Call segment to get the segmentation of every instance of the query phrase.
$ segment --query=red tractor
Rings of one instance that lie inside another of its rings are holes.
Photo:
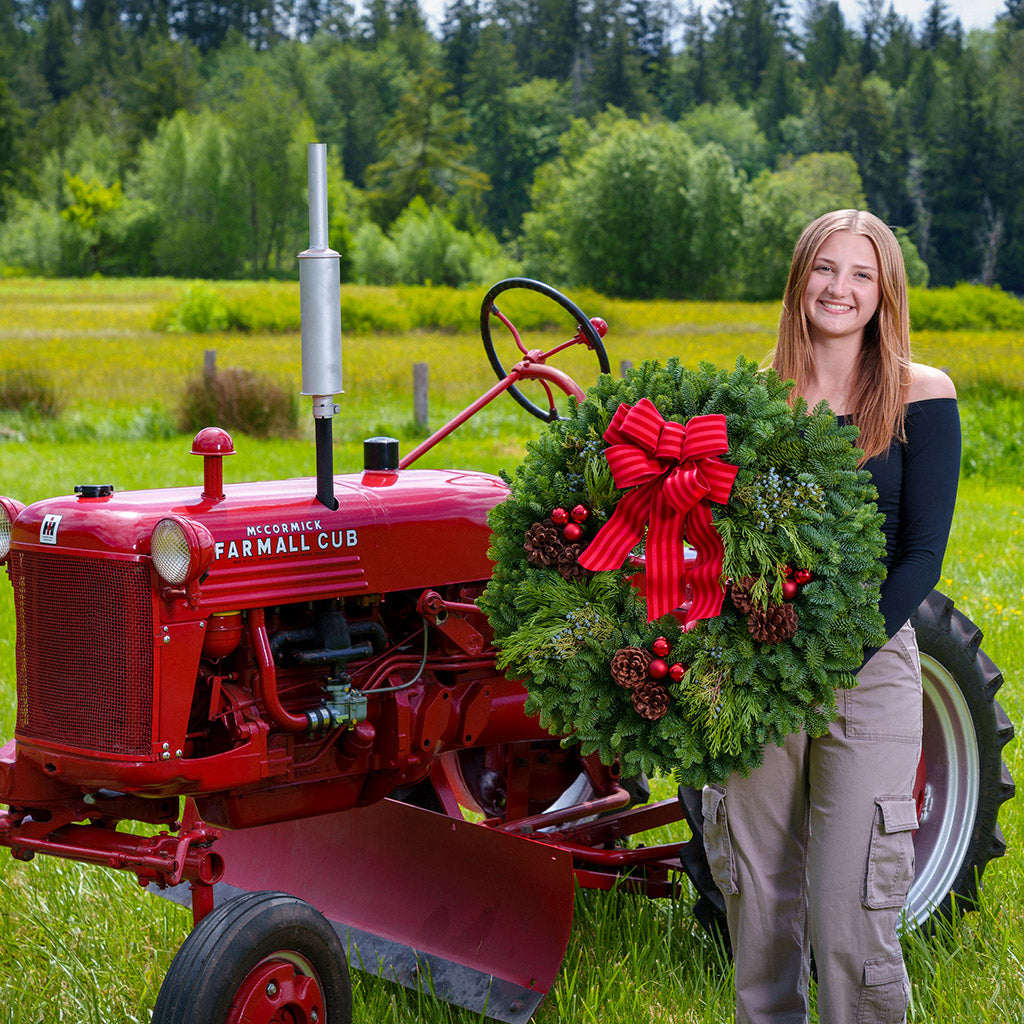
[[[334,475],[330,431],[341,361],[320,339],[337,333],[336,256],[326,247],[326,197],[315,155],[311,165],[311,247],[303,256],[303,392],[313,396],[317,441],[316,478],[225,485],[221,460],[233,452],[231,437],[216,427],[198,432],[191,451],[203,459],[202,481],[191,487],[119,493],[106,485],[80,485],[70,494],[30,505],[0,497],[0,556],[14,587],[18,708],[15,737],[0,752],[0,842],[22,861],[41,853],[130,871],[143,883],[192,907],[195,925],[169,971],[155,1006],[154,1022],[350,1022],[348,961],[503,1021],[528,1021],[556,977],[568,939],[575,885],[677,899],[688,875],[697,891],[696,914],[708,930],[721,932],[721,901],[704,861],[698,792],[650,804],[645,784],[552,739],[524,710],[524,688],[497,670],[488,622],[475,603],[489,577],[487,513],[507,492],[501,479],[479,472],[413,469],[419,456],[506,390],[544,420],[556,415],[555,390],[581,398],[581,388],[548,361],[567,346],[587,346],[607,373],[602,327],[558,292],[537,282],[510,278],[488,291],[480,313],[484,344],[500,382],[404,459],[390,437],[366,440],[363,470]],[[912,927],[970,904],[985,864],[1004,851],[996,814],[1014,788],[1000,755],[1014,730],[994,698],[1002,678],[979,647],[980,632],[937,593],[917,613],[925,691],[925,738],[919,789],[918,872],[907,910]],[[513,287],[542,292],[568,316],[566,335],[546,351],[528,348],[494,300]],[[638,846],[632,837],[685,819],[692,831],[688,842]],[[496,322],[508,329],[519,347],[519,361],[505,371],[492,340]],[[536,405],[516,386],[532,380],[547,399]]]

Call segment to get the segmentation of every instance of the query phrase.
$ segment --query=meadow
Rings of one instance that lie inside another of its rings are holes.
[[[159,329],[188,286],[164,280],[59,282],[0,280],[0,371],[31,368],[49,378],[64,408],[58,420],[0,411],[0,492],[26,502],[71,491],[75,483],[114,483],[118,490],[200,482],[201,462],[188,454],[192,437],[177,428],[177,409],[207,350],[216,350],[217,366],[258,370],[298,393],[302,377],[297,332],[270,328],[273,310],[293,302],[296,285],[218,284],[225,298],[251,310],[265,309],[264,328],[204,334]],[[147,1022],[163,975],[190,926],[190,913],[144,892],[125,875],[41,857],[22,865],[0,849],[0,1024]],[[1024,351],[1018,329],[926,329],[914,333],[917,358],[949,369],[960,390],[965,442],[962,484],[940,587],[985,631],[984,648],[1006,677],[999,699],[1015,724],[1024,723],[1024,458]],[[675,903],[585,892],[578,894],[572,938],[559,980],[535,1017],[542,1024],[723,1024],[731,1019],[729,962],[692,918],[690,893]],[[482,295],[442,289],[362,289],[345,291],[353,316],[343,320],[345,390],[335,422],[336,471],[358,470],[363,438],[384,433],[398,437],[405,452],[425,435],[412,416],[412,364],[425,361],[430,367],[430,427],[434,428],[494,383],[474,324]],[[988,866],[980,908],[933,936],[909,934],[904,939],[915,995],[910,1024],[1007,1024],[1024,1018],[1024,811],[1015,799],[1004,805],[1000,818],[1009,853]],[[572,296],[589,315],[605,317],[610,327],[606,342],[614,373],[624,360],[680,358],[729,366],[741,354],[760,361],[771,345],[777,304],[617,302],[587,293]],[[423,459],[423,465],[512,471],[539,424],[504,395]],[[297,437],[266,440],[235,434],[236,455],[225,463],[226,482],[314,474],[308,399],[303,399]],[[482,1018],[355,972],[356,1020],[398,1024],[465,1024]],[[14,726],[14,632],[11,590],[0,578],[0,737],[9,738]],[[597,371],[592,355],[580,354],[560,363],[586,386]],[[542,317],[523,307],[530,337],[553,342]],[[1003,753],[1014,777],[1024,778],[1024,760],[1015,741]],[[657,779],[659,796],[672,793],[671,782]]]

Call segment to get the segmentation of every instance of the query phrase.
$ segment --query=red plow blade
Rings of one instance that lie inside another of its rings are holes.
[[[569,936],[574,896],[572,856],[564,850],[387,799],[371,806],[313,818],[224,833],[215,846],[226,863],[224,878],[213,890],[216,903],[244,891],[281,890],[310,902],[332,922],[345,943],[352,966],[499,1020],[514,1023],[528,1021],[559,973]],[[163,893],[180,902],[191,902],[187,885]]]

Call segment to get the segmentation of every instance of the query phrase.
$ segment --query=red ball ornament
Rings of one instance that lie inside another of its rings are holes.
[[[686,667],[679,663],[673,663],[669,669],[669,676],[673,681],[678,682],[682,679],[686,671]]]
[[[791,601],[796,597],[799,589],[797,582],[791,579],[785,579],[782,584],[782,593],[784,600]]]
[[[587,508],[581,504],[579,504],[572,509],[571,516],[576,523],[583,523],[589,517],[589,512]]]
[[[654,655],[660,658],[664,658],[670,651],[670,645],[666,638],[662,637],[658,637],[653,641],[652,648]]]
[[[582,531],[578,524],[571,522],[564,526],[563,533],[565,537],[568,541],[573,542],[580,538]]]
[[[649,676],[654,679],[660,679],[665,677],[669,671],[669,667],[663,659],[659,658],[654,658],[650,663],[648,669]]]
[[[807,569],[797,569],[794,574],[794,579],[797,584],[801,585],[805,585],[813,579],[813,575],[811,571]]]
[[[784,577],[789,578],[793,577],[793,570],[791,566],[785,563],[782,568],[782,573]]]
[[[564,526],[569,520],[569,515],[565,509],[557,506],[552,512],[550,517],[553,523],[560,526]]]

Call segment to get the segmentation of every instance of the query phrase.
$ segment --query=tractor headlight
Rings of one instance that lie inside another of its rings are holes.
[[[198,579],[208,567],[213,556],[214,544],[212,536],[204,526],[180,517],[167,517],[158,522],[151,536],[151,554],[157,573],[165,583],[176,586],[190,583]]]
[[[0,497],[0,563],[5,562],[10,550],[13,523],[24,508],[21,503],[5,497]]]

